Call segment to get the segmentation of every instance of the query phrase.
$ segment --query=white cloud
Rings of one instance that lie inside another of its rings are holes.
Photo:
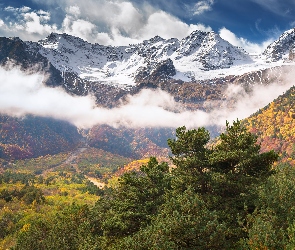
[[[188,25],[177,18],[163,11],[157,10],[146,4],[142,9],[137,9],[131,2],[121,1],[101,1],[99,7],[105,11],[93,12],[87,9],[87,18],[95,25],[87,40],[91,42],[95,42],[102,43],[107,42],[112,45],[127,45],[131,43],[138,43],[145,39],[148,39],[157,35],[159,35],[164,38],[168,38],[175,37],[180,39],[188,35],[193,31],[197,29],[211,31],[211,27],[206,27],[202,24],[194,25]],[[78,18],[86,19],[84,6],[79,5],[81,15]],[[108,32],[100,31],[104,28],[108,27]]]
[[[25,12],[29,12],[31,9],[31,8],[27,6],[23,6],[23,7],[19,9],[21,13],[22,12],[25,13]]]
[[[54,23],[49,13],[43,10],[34,11],[27,7],[21,7],[22,11],[16,8],[10,7],[4,8],[8,12],[12,12],[16,19],[9,18],[10,20],[3,19],[4,25],[0,26],[0,31],[3,35],[10,36],[18,36],[24,40],[31,40],[36,41],[42,39],[51,32],[66,33],[80,37],[92,43],[100,43],[106,45],[127,45],[131,43],[138,43],[145,39],[148,39],[157,35],[167,38],[175,37],[180,39],[188,35],[193,31],[197,29],[211,31],[211,28],[200,24],[189,25],[183,22],[179,19],[163,11],[156,9],[148,3],[143,4],[140,9],[131,2],[127,1],[113,0],[112,1],[106,0],[97,1],[91,0],[80,1],[76,0],[60,0],[59,5],[65,14],[60,23]]]
[[[79,37],[85,40],[89,40],[93,34],[96,27],[95,25],[85,20],[81,19],[74,19],[69,15],[67,15],[63,21],[62,25],[62,29],[58,32],[62,33],[66,33],[75,36]]]
[[[205,31],[211,31],[211,28],[200,24],[198,25],[189,25],[170,15],[162,11],[159,11],[150,15],[145,26],[139,31],[139,36],[146,39],[153,37],[160,34],[164,38],[168,39],[169,38],[176,38],[180,39],[188,35],[192,32],[198,29]]]
[[[15,8],[11,6],[6,7],[4,9],[5,11],[14,12],[18,12],[19,8]]]
[[[287,74],[286,80],[284,85],[274,83],[267,86],[259,85],[254,87],[252,93],[246,93],[242,86],[230,85],[224,94],[227,96],[227,101],[220,103],[219,108],[214,108],[209,112],[205,112],[200,110],[192,111],[187,111],[182,109],[179,103],[175,102],[172,96],[165,92],[160,90],[144,90],[134,96],[128,96],[127,101],[123,103],[118,107],[111,109],[96,107],[94,98],[90,96],[79,97],[68,94],[61,88],[50,88],[45,86],[41,83],[44,76],[40,75],[28,75],[16,68],[10,70],[0,69],[0,113],[15,116],[22,116],[26,114],[32,114],[40,116],[48,116],[53,118],[66,120],[80,127],[87,128],[91,127],[96,124],[106,124],[116,127],[123,126],[131,128],[146,127],[177,127],[185,125],[189,128],[214,125],[223,126],[226,120],[230,121],[247,117],[266,105],[293,85],[294,74]],[[233,103],[232,99],[236,100],[235,106],[229,105]]]
[[[15,8],[11,6],[7,6],[9,7],[5,7],[4,10],[6,11],[13,12],[17,13],[17,12],[21,13],[25,13],[30,11],[31,9],[30,7],[26,6],[24,6],[20,8]]]
[[[194,125],[191,115],[198,117],[198,124],[204,125],[206,114],[201,111],[191,112],[181,112],[175,113],[171,110],[177,109],[178,105],[169,94],[159,90],[154,91],[150,90],[145,90],[134,96],[129,96],[126,103],[117,108],[109,109],[96,107],[94,98],[90,96],[80,97],[70,95],[60,88],[50,88],[42,84],[43,75],[28,75],[16,68],[10,70],[0,69],[0,113],[16,116],[20,117],[27,114],[31,114],[41,116],[46,116],[69,121],[77,126],[86,128],[91,127],[96,124],[107,124],[111,126],[142,127],[174,127],[183,125],[185,122],[189,126]]]
[[[78,6],[71,6],[67,8],[66,9],[68,14],[70,14],[76,17],[77,17],[81,14],[80,9]]]
[[[16,11],[16,8],[12,7],[13,6],[9,6],[4,8],[5,11],[9,11],[13,12]]]
[[[98,43],[104,45],[112,44],[113,42],[113,41],[110,37],[108,33],[102,32],[100,33],[98,33],[96,37],[96,43]],[[132,43],[133,42],[129,43],[132,44]]]
[[[235,46],[241,47],[249,53],[252,54],[259,54],[263,52],[269,44],[275,40],[276,39],[270,39],[259,44],[255,43],[253,43],[244,38],[240,37],[238,37],[232,32],[224,27],[223,28],[219,30],[219,35],[225,40],[229,42]]]
[[[142,4],[140,8],[126,0],[86,0],[82,1],[78,0],[50,0],[47,4],[59,4],[65,15],[60,23],[54,23],[48,11],[41,10],[35,11],[25,6],[21,8],[6,7],[5,10],[12,13],[17,17],[15,21],[3,19],[0,24],[0,32],[5,36],[18,36],[24,40],[31,40],[36,41],[44,38],[52,32],[65,33],[80,37],[85,40],[92,43],[99,43],[105,45],[125,45],[139,43],[146,39],[149,39],[157,35],[167,39],[173,37],[181,39],[187,36],[195,30],[211,31],[211,28],[202,24],[188,24],[166,12],[157,9],[147,3]],[[260,53],[276,38],[273,33],[270,39],[260,44],[254,43],[242,37],[238,37],[228,29],[222,28],[219,32],[220,36],[234,45],[244,48],[249,54],[256,54]],[[215,0],[203,0],[197,2],[193,10],[196,15],[210,10]]]
[[[10,37],[16,36],[21,38],[21,39],[34,41],[38,40],[42,37],[43,38],[52,32],[56,32],[57,28],[55,24],[51,25],[47,22],[50,20],[50,13],[42,10],[35,11],[31,11],[31,8],[25,6],[21,8],[17,8],[9,7],[5,8],[6,11],[11,12],[17,17],[13,22],[11,17],[1,20],[0,31],[2,35]]]
[[[49,17],[48,19],[50,19],[50,18],[50,13],[46,11],[42,10],[40,10],[36,12],[37,14],[47,16]]]
[[[25,20],[24,29],[29,33],[36,33],[40,35],[46,35],[54,30],[56,30],[56,28],[55,26],[51,26],[46,23],[46,21],[50,19],[50,14],[47,12],[41,12],[42,14],[37,15],[39,14],[33,12],[27,13],[23,14],[24,22]]]
[[[212,9],[212,5],[214,4],[214,0],[202,0],[204,1],[200,1],[195,4],[193,11],[194,11],[194,15],[200,15],[207,11],[213,10]]]
[[[110,16],[106,18],[106,23],[108,23],[113,27],[118,28],[116,29],[121,30],[126,33],[134,36],[138,29],[140,29],[144,22],[143,18],[139,10],[134,7],[132,3],[128,2],[124,2],[120,3],[113,3],[113,6],[109,6],[114,10],[114,14],[106,13]]]

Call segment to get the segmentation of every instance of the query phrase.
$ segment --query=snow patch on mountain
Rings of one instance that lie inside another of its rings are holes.
[[[294,52],[295,44],[295,28],[294,28],[284,32],[279,38],[279,39],[270,44],[263,53],[262,56],[265,57],[265,60],[271,62],[276,62],[280,60],[285,61],[290,61],[294,60],[295,50]]]
[[[45,39],[40,41],[34,47],[53,64],[52,65],[63,73],[68,72],[73,73],[86,81],[120,85],[123,86],[136,84],[135,80],[138,73],[143,68],[147,68],[151,72],[168,59],[172,60],[176,73],[173,77],[177,79],[193,80],[196,79],[208,78],[208,72],[218,71],[241,65],[253,64],[253,61],[247,53],[241,49],[232,45],[213,32],[194,31],[187,37],[180,40],[174,38],[168,39],[164,39],[158,36],[154,37],[139,44],[134,44],[127,46],[105,46],[97,44],[91,44],[85,41],[80,38],[65,34],[60,34],[52,33]]]
[[[290,51],[294,48],[295,34],[294,29],[285,32],[277,41],[268,46],[263,54],[255,57],[249,55],[242,49],[234,46],[224,40],[217,34],[213,32],[195,31],[188,36],[180,40],[175,38],[165,39],[157,36],[138,44],[131,44],[128,46],[106,46],[98,44],[91,44],[77,37],[65,34],[60,34],[52,33],[47,38],[36,43],[30,42],[26,42],[29,47],[36,53],[38,52],[49,60],[53,66],[57,69],[64,75],[75,75],[81,79],[96,84],[103,83],[117,86],[124,88],[135,85],[143,81],[165,81],[171,78],[178,79],[185,81],[204,80],[222,77],[229,75],[241,75],[245,73],[277,66],[284,64],[294,64],[289,60],[285,60],[290,58]],[[164,69],[168,70],[165,75]]]

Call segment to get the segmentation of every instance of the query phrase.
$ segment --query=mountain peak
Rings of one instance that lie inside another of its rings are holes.
[[[292,58],[290,58],[290,50],[291,52],[295,45],[295,28],[294,28],[284,32],[279,38],[279,39],[270,44],[265,50],[262,54],[268,61],[275,62],[281,60],[292,60]]]
[[[63,47],[76,46],[74,47],[84,46],[88,44],[89,46],[89,43],[78,37],[73,36],[65,33],[60,34],[58,33],[52,33],[43,40],[39,40],[38,43],[42,45],[44,47],[55,49]]]
[[[164,40],[166,40],[161,37],[157,35],[156,36],[148,40],[152,43],[163,42]]]
[[[192,32],[191,32],[189,36],[189,37],[198,36],[204,36],[209,34],[210,32],[200,30],[196,30]],[[212,32],[214,33],[213,30]]]

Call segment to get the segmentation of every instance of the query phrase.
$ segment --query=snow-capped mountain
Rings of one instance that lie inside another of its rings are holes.
[[[36,43],[28,43],[32,50],[38,50],[40,54],[48,59],[54,67],[64,74],[73,74],[84,80],[122,86],[134,85],[153,75],[158,76],[160,66],[161,75],[160,80],[165,80],[172,77],[189,81],[194,78],[201,71],[205,71],[228,68],[237,65],[248,64],[253,62],[249,55],[241,49],[232,45],[213,32],[195,31],[187,37],[180,40],[173,38],[166,40],[158,36],[135,45],[113,47],[96,44],[91,44],[79,38],[65,34],[60,34],[52,33],[47,38]],[[168,68],[170,73],[163,75],[163,68]]]
[[[141,43],[127,46],[107,46],[96,44],[91,44],[77,37],[65,34],[52,33],[45,39],[38,42],[25,42],[18,38],[0,38],[0,65],[6,65],[11,61],[25,69],[31,68],[30,71],[45,72],[48,77],[43,79],[47,85],[56,86],[62,86],[71,93],[79,95],[86,95],[91,92],[96,98],[97,102],[103,105],[111,106],[127,93],[136,93],[142,88],[160,88],[174,92],[175,83],[202,84],[220,83],[225,84],[232,81],[235,76],[256,75],[255,72],[263,72],[268,69],[285,65],[294,65],[295,52],[293,53],[295,33],[294,29],[285,32],[280,38],[269,46],[262,55],[251,58],[245,51],[232,45],[213,32],[196,31],[181,40],[175,38],[165,39],[157,36]],[[264,82],[264,79],[258,77],[260,82]]]
[[[263,53],[263,55],[266,59],[267,60],[271,62],[275,62],[281,60],[286,60],[284,61],[292,60],[294,59],[295,51],[295,28],[294,28],[284,32],[279,38],[279,39],[270,44]]]

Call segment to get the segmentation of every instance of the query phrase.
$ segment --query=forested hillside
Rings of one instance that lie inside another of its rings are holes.
[[[281,153],[283,157],[294,158],[295,156],[295,87],[291,87],[287,92],[279,97],[264,108],[260,110],[249,118],[245,120],[245,125],[250,131],[258,136],[258,141],[261,145],[262,151],[273,149]]]
[[[60,173],[44,182],[38,179],[27,184],[26,189],[2,190],[2,206],[7,206],[13,201],[22,200],[26,202],[25,196],[27,192],[31,192],[32,204],[28,200],[27,204],[34,211],[34,215],[20,220],[4,209],[1,215],[1,224],[9,222],[11,226],[2,236],[4,246],[14,246],[13,249],[165,249],[282,249],[292,249],[295,245],[294,227],[295,171],[286,164],[273,167],[273,163],[279,158],[274,151],[261,152],[256,136],[246,130],[238,120],[231,125],[227,124],[227,128],[216,145],[208,146],[210,138],[209,132],[203,128],[188,130],[184,127],[176,129],[176,139],[168,139],[172,155],[173,169],[165,162],[160,163],[154,158],[144,162],[140,169],[124,173],[115,184],[110,184],[102,191],[95,193],[99,196],[94,206],[90,203],[66,205],[45,211],[56,198],[41,194],[39,188],[51,193],[42,183],[49,185],[56,183],[69,183],[69,168],[65,166]],[[72,175],[72,180],[77,183],[84,183],[81,177]],[[58,194],[66,197],[71,194],[65,189]],[[79,188],[92,192],[93,188],[79,186]],[[10,180],[2,177],[2,184]]]
[[[23,118],[15,118],[1,115],[0,118],[0,158],[11,160],[14,159],[20,159],[36,157],[41,155],[54,154],[71,150],[78,144],[82,137],[79,134],[76,127],[67,122],[46,118],[31,116],[27,116]]]
[[[167,139],[173,137],[174,130],[170,128],[145,128],[135,129],[119,128],[115,128],[105,125],[97,125],[90,129],[87,138],[88,138],[88,142],[91,147],[102,149],[106,151],[126,157],[137,158],[137,159],[144,158],[152,156],[157,156],[168,157]]]

